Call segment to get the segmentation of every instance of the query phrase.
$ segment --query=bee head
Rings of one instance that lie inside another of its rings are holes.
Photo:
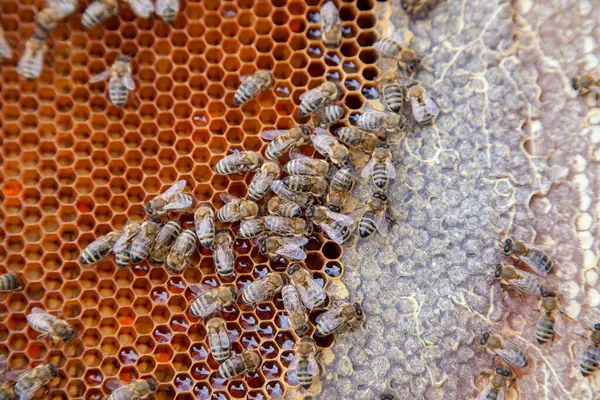
[[[510,376],[510,372],[499,367],[495,370],[496,374],[504,376]]]
[[[420,63],[420,59],[417,58],[409,63],[408,66],[410,71],[414,71],[417,68]]]
[[[385,143],[378,143],[376,146],[376,148],[382,148],[389,149],[389,145]]]
[[[258,244],[259,244],[259,249],[260,253],[265,254],[267,252],[266,245],[266,239],[261,239]]]
[[[287,270],[288,275],[292,275],[296,272],[301,269],[301,265],[298,263],[293,263],[295,264],[290,265]]]
[[[334,205],[330,204],[326,207],[328,207],[328,209],[334,212],[339,213],[341,212],[341,207]]]
[[[594,326],[594,330],[599,331],[600,331],[600,323],[596,323]]]
[[[146,381],[151,392],[155,392],[157,389],[158,384],[157,383],[153,378],[147,378]]]
[[[308,331],[309,329],[308,325],[304,325],[300,326],[295,329],[295,333],[300,336],[301,336],[305,335]]]
[[[57,367],[53,364],[48,364],[48,367],[51,373],[52,377],[56,377],[58,375],[58,371]]]
[[[65,342],[71,341],[73,338],[75,334],[75,330],[73,328],[69,328],[65,334],[63,335],[62,340]]]
[[[117,61],[121,62],[130,63],[130,58],[126,56],[120,56],[118,57],[117,57],[115,61],[117,62]]]
[[[547,297],[556,297],[556,293],[551,291],[545,291],[542,293],[542,297],[546,298]]]
[[[406,11],[409,7],[408,3],[404,0],[402,0],[401,3],[401,5],[402,9]]]
[[[363,315],[363,311],[361,305],[357,302],[356,301],[353,305],[356,312],[357,316],[362,317]]]
[[[146,203],[145,210],[147,215],[152,215],[153,213],[153,207],[151,202],[147,202],[149,203]]]
[[[494,274],[495,278],[500,278],[500,277],[502,273],[502,266],[501,264],[497,264],[496,267],[495,272]]]
[[[485,345],[489,339],[490,335],[489,332],[484,332],[480,340],[480,345]]]
[[[379,192],[376,192],[373,196],[373,197],[382,201],[387,201],[387,195],[383,193]]]
[[[34,33],[32,36],[32,38],[45,42],[46,42],[46,38],[43,34],[39,33]]]
[[[511,251],[513,246],[513,242],[514,242],[512,238],[507,238],[504,242],[503,250],[506,255],[510,254]]]
[[[308,207],[305,212],[306,217],[310,219],[311,218],[314,216],[315,207],[316,206],[312,205]]]
[[[571,81],[571,87],[575,90],[579,90],[580,88],[579,82],[577,78],[572,78]]]
[[[232,298],[232,302],[238,301],[237,300],[239,296],[239,293],[235,286],[231,286],[230,289],[230,293]]]

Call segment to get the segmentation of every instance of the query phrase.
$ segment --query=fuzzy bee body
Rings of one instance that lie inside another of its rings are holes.
[[[216,234],[214,242],[214,262],[217,272],[221,277],[230,278],[234,276],[234,261],[235,257],[233,248],[234,238],[228,230],[222,230]]]
[[[270,189],[271,182],[279,177],[281,170],[278,164],[267,160],[261,167],[260,171],[253,177],[248,187],[248,199],[257,202],[267,194]]]
[[[326,193],[327,189],[327,182],[324,177],[315,176],[291,175],[283,178],[283,183],[295,192],[309,193],[317,197],[321,197]]]
[[[197,237],[194,229],[186,229],[177,238],[171,248],[166,260],[168,270],[173,273],[179,273],[189,266],[189,258],[197,248]]]
[[[299,115],[305,117],[336,100],[341,96],[341,90],[334,82],[326,82],[300,95]]]
[[[259,153],[252,151],[241,151],[230,154],[218,161],[215,167],[216,174],[226,175],[256,170],[262,165],[262,157]]]
[[[108,256],[112,250],[114,245],[120,235],[116,232],[110,232],[110,233],[97,239],[85,248],[81,256],[81,263],[84,265],[89,265],[94,264],[100,261]]]
[[[333,1],[327,1],[321,8],[320,14],[323,28],[322,40],[326,47],[333,48],[339,46],[342,39],[342,35],[341,28],[339,11]]]
[[[264,222],[264,218],[257,218],[255,219],[245,220],[240,223],[240,228],[238,232],[238,237],[245,239],[249,239],[257,237],[265,232],[266,228]]]
[[[73,340],[75,333],[74,328],[67,322],[54,316],[39,308],[34,307],[31,311],[31,313],[26,316],[28,323],[32,329],[42,333],[43,336],[49,336],[51,343],[64,342],[69,342]]]
[[[312,204],[314,200],[312,198],[309,194],[305,193],[297,193],[293,191],[288,187],[280,180],[276,180],[271,183],[271,188],[275,194],[281,198],[296,204],[302,208],[305,208]]]
[[[273,77],[269,71],[261,70],[251,75],[245,77],[242,83],[235,93],[234,100],[235,105],[240,106],[258,95],[261,91],[270,87],[273,81]]]
[[[119,382],[114,385],[116,387],[112,393],[108,396],[107,400],[146,400],[153,396],[157,389],[158,383],[152,377],[147,379],[139,379],[126,384]],[[111,387],[110,384],[117,381],[108,381],[107,387]]]
[[[181,231],[181,223],[177,220],[170,221],[161,228],[157,235],[155,243],[151,252],[149,255],[150,264],[157,265],[163,264],[167,258],[170,249],[178,237]]]
[[[215,213],[210,205],[200,204],[197,208],[194,214],[194,220],[197,238],[199,243],[206,249],[212,249],[214,239],[216,230],[215,225]]]
[[[214,359],[219,363],[225,362],[230,357],[230,341],[227,333],[225,321],[219,317],[213,317],[206,322],[207,335],[211,351]]]
[[[58,375],[58,371],[55,365],[51,364],[41,364],[36,367],[19,375],[14,386],[14,392],[17,397],[23,400],[32,398],[37,393],[40,388],[46,388],[54,378]]]
[[[3,28],[0,25],[0,64],[4,62],[4,61],[12,58],[13,54],[12,55],[12,50],[7,41],[4,32]]]
[[[78,4],[76,0],[51,0],[48,5],[37,14],[36,19],[40,27],[44,32],[49,33],[58,26],[59,23],[64,19],[75,12]]]
[[[288,375],[292,384],[298,384],[305,389],[309,389],[312,385],[319,374],[319,367],[315,357],[317,352],[316,346],[313,340],[309,338],[303,338],[296,347],[295,356],[288,368]]]
[[[228,286],[226,285],[215,288],[205,285],[200,285],[196,291],[196,297],[193,301],[189,310],[191,315],[202,318],[208,317],[217,311],[234,303],[239,296],[239,292],[235,286]]]
[[[130,251],[131,261],[134,263],[139,263],[146,259],[152,249],[158,233],[160,229],[160,224],[152,219],[147,219],[142,223],[140,233],[136,235],[131,244]]]
[[[125,248],[119,252],[115,253],[115,260],[117,267],[121,269],[124,268],[128,267],[131,263],[132,259],[131,260],[131,255],[130,248]]]
[[[330,335],[358,321],[362,321],[364,318],[362,307],[357,303],[352,304],[350,303],[345,303],[339,307],[328,311],[318,316],[315,335],[319,337],[322,337]]]
[[[302,215],[302,210],[300,206],[294,203],[276,196],[270,199],[267,204],[267,208],[270,214],[277,215],[282,217],[291,218],[300,218]]]
[[[86,29],[90,29],[97,25],[105,19],[118,14],[120,8],[119,4],[117,0],[96,0],[89,5],[84,12],[81,19],[83,27]]]
[[[242,300],[244,303],[249,305],[259,303],[268,299],[272,296],[281,291],[283,286],[288,283],[287,276],[277,273],[271,273],[258,278],[247,285],[242,289]]]
[[[351,127],[342,127],[336,131],[337,136],[341,142],[349,146],[355,147],[366,153],[372,153],[379,142],[379,139],[377,135],[371,132],[362,131],[358,129]]]
[[[397,114],[401,112],[405,100],[404,95],[404,91],[401,85],[397,83],[389,83],[382,85],[381,91],[382,95],[382,101],[384,105],[388,110]]]
[[[109,77],[108,86],[109,98],[112,104],[120,108],[124,106],[128,96],[128,91],[135,89],[135,84],[132,77],[132,71],[133,71],[129,57],[119,56],[115,61],[109,70],[103,72],[90,78],[90,82],[93,83],[101,81]]]
[[[299,292],[293,284],[286,284],[282,289],[282,296],[284,307],[288,313],[291,324],[297,335],[302,336],[308,332],[309,328],[309,322],[308,315],[301,299]]]
[[[326,160],[316,159],[304,156],[292,160],[285,164],[283,169],[286,174],[293,175],[318,176],[327,176],[329,169],[329,164]]]
[[[251,351],[236,355],[222,363],[218,369],[217,376],[222,379],[229,379],[243,374],[259,367],[262,361],[260,355],[255,351]]]
[[[305,236],[312,233],[312,225],[302,218],[294,218],[296,219],[282,217],[274,215],[265,216],[265,227],[270,231],[277,235],[286,236]]]
[[[539,275],[545,276],[552,272],[554,268],[554,263],[551,258],[541,251],[527,246],[522,240],[517,240],[513,237],[509,237],[504,241],[503,250],[505,255],[515,258],[531,269]]]
[[[491,376],[487,385],[477,398],[479,400],[493,400],[504,399],[506,390],[507,384],[511,376],[512,375],[510,371],[502,368],[497,368],[494,374]]]
[[[173,24],[176,18],[180,8],[179,4],[179,0],[156,0],[156,12],[158,16],[164,20],[167,24]]]
[[[329,105],[324,107],[316,112],[318,122],[318,126],[327,128],[336,122],[343,117],[345,112],[343,107],[336,105]]]
[[[226,194],[222,194],[221,197],[226,203],[218,211],[216,215],[217,219],[221,222],[236,222],[245,219],[251,219],[256,217],[260,211],[258,206],[255,202],[248,200],[243,200]]]
[[[535,336],[539,344],[545,344],[552,340],[556,335],[564,337],[566,333],[566,327],[562,318],[562,313],[559,307],[559,301],[555,292],[542,292],[540,299],[540,314],[536,326]]]
[[[0,276],[0,292],[5,292],[18,291],[23,290],[25,285],[23,281],[20,277],[15,274],[11,273],[6,273],[1,275]]]
[[[37,32],[30,37],[26,43],[24,52],[18,63],[17,68],[18,72],[27,80],[33,80],[39,78],[42,72],[44,56],[46,49],[46,38]]]

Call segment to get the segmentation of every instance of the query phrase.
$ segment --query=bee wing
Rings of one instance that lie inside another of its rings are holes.
[[[308,361],[307,369],[308,373],[312,376],[318,376],[320,372],[319,367],[319,366],[314,355],[311,355]]]
[[[132,9],[136,15],[142,18],[148,18],[154,11],[154,4],[149,0],[129,0],[129,4]]]
[[[320,303],[326,298],[326,294],[322,287],[313,279],[312,275],[309,276],[304,285],[297,288],[303,302],[309,309],[313,309],[315,307],[315,303]]]
[[[181,210],[186,209],[192,206],[193,204],[193,199],[190,197],[184,196],[186,197],[183,197],[177,201],[168,203],[168,204],[161,208],[165,211],[168,210]]]
[[[224,329],[220,329],[218,333],[220,343],[225,347],[229,347],[230,343],[230,341],[229,337],[227,333],[227,330],[223,328]]]
[[[532,285],[531,283],[532,281],[536,282],[537,288],[540,289],[540,286],[535,275],[521,270],[519,270],[519,275],[521,275],[523,279],[516,279],[509,282],[516,290],[527,293],[534,294],[539,294],[538,290],[532,293],[531,289]]]
[[[270,183],[272,182],[273,178],[265,171],[261,171],[255,175],[252,179],[250,186],[254,186],[253,187],[265,192],[266,194],[266,190],[270,187]]]
[[[33,398],[33,397],[42,386],[42,381],[39,379],[32,379],[30,383],[31,385],[21,392],[19,396],[19,400],[29,400]]]
[[[162,15],[166,13],[170,10],[177,10],[179,7],[179,0],[157,0],[156,3],[156,12],[158,15]]]
[[[50,331],[57,318],[49,314],[45,310],[38,308],[34,307],[31,311],[31,313],[26,316],[27,322],[31,325],[33,319],[35,318],[36,324],[39,329],[46,332]]]
[[[395,42],[399,45],[403,47],[405,46],[404,39],[404,33],[403,32],[399,30],[396,30],[390,34],[389,39]]]
[[[215,288],[209,285],[203,284],[197,284],[193,285],[189,285],[188,287],[193,294],[197,297],[204,294],[212,292]]]
[[[210,230],[212,226],[210,217],[205,217],[200,221],[196,227],[196,232],[198,237],[200,237]]]
[[[566,337],[566,326],[564,320],[560,311],[555,312],[555,319],[554,330],[556,334],[562,337]]]
[[[371,158],[369,161],[362,170],[361,173],[361,178],[363,179],[367,179],[371,174],[375,163],[375,159],[376,158],[372,157]]]
[[[377,229],[382,236],[387,236],[388,232],[388,222],[385,209],[383,210],[377,215],[375,223]]]
[[[304,237],[291,237],[289,238],[285,238],[284,240],[284,244],[288,244],[300,247],[308,243],[308,239]]]
[[[306,254],[303,249],[292,244],[285,244],[275,251],[276,254],[296,260],[301,261],[306,259]]]
[[[13,57],[12,56],[12,51],[8,43],[4,37],[5,36],[0,36],[0,56],[1,56],[8,59]]]
[[[329,217],[337,222],[341,225],[346,226],[351,226],[354,222],[353,218],[351,216],[338,213],[328,210],[327,209],[326,213]]]
[[[111,394],[113,398],[120,399],[132,399],[137,397],[135,391],[134,387],[129,384],[127,384],[120,382],[121,386],[114,390]]]
[[[91,77],[90,76],[89,82],[92,83],[99,82],[104,80],[108,78],[110,74],[110,70],[106,70],[103,72],[98,74]]]
[[[318,86],[306,92],[302,93],[299,97],[302,103],[303,102],[311,102],[316,101],[327,95],[327,93],[323,90],[321,86]]]
[[[106,388],[112,392],[120,388],[121,387],[126,385],[124,382],[114,379],[110,380],[109,379],[106,383]]]
[[[435,116],[439,115],[440,111],[437,105],[433,99],[426,93],[424,96],[425,110],[431,115]]]
[[[488,383],[484,389],[480,392],[476,399],[477,400],[486,400],[493,387],[491,384],[492,383]]]
[[[77,2],[70,1],[50,0],[49,2],[49,6],[56,9],[60,15],[64,17],[68,16],[75,12],[77,7]]]
[[[168,194],[176,192],[182,193],[185,188],[186,184],[186,181],[184,180],[179,180],[163,193],[164,194]]]
[[[329,238],[335,242],[339,244],[343,244],[344,240],[344,238],[341,232],[340,231],[335,229],[328,224],[320,224],[320,226],[324,231]]]
[[[262,132],[261,131],[260,135],[263,139],[268,140],[273,140],[275,137],[286,134],[289,131],[285,130],[266,130]]]
[[[297,375],[298,366],[299,366],[300,357],[296,354],[294,358],[288,367],[287,372],[288,377],[288,381],[291,385],[295,386],[299,384],[298,378]]]
[[[388,175],[391,179],[395,179],[396,177],[396,170],[391,160],[391,157],[388,157],[386,161],[386,171]]]
[[[512,341],[509,341],[505,343],[503,348],[496,351],[497,354],[509,364],[517,366],[522,366],[522,360],[520,348]]]
[[[233,202],[239,200],[239,198],[235,196],[231,195],[227,193],[221,193],[220,196],[221,200],[227,203]]]
[[[420,122],[424,120],[425,118],[425,108],[420,104],[416,98],[412,97],[411,97],[410,101],[411,101],[412,112],[414,117],[416,121]]]
[[[215,251],[215,255],[216,255],[218,259],[220,264],[225,266],[234,264],[234,254],[232,250],[228,244],[227,243],[223,243],[219,245],[218,245]]]
[[[344,319],[340,311],[340,307],[335,309],[331,310],[325,312],[325,313],[321,314],[317,317],[315,322],[318,324],[320,321],[326,318],[330,320],[332,322],[332,326],[339,326],[344,323]]]
[[[129,90],[131,91],[135,90],[135,84],[133,79],[132,76],[128,75],[124,76],[121,79],[122,84]],[[185,185],[185,180],[184,182],[184,187]]]

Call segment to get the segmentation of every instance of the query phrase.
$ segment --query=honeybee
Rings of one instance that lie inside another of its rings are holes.
[[[381,94],[381,100],[386,110],[398,114],[401,112],[405,99],[405,88],[397,82],[397,78],[395,74],[384,74],[380,79],[379,77],[377,84],[379,91]]]
[[[295,332],[298,336],[303,336],[309,331],[309,318],[298,291],[294,285],[290,284],[286,284],[282,289],[282,295],[284,306],[289,315],[290,322]]]
[[[69,342],[73,340],[75,333],[75,329],[65,321],[51,315],[44,310],[36,307],[34,307],[26,317],[28,322],[32,329],[43,334],[38,337],[49,337],[52,344],[59,342]]]
[[[109,78],[108,87],[110,101],[117,107],[122,108],[127,100],[128,92],[135,90],[135,84],[132,77],[132,73],[133,71],[129,57],[123,56],[118,56],[115,60],[111,68],[101,73],[91,77],[89,81],[91,83],[99,82]]]
[[[254,218],[256,219],[245,220],[241,221],[239,230],[237,236],[244,239],[249,239],[257,237],[264,233],[267,229],[264,222],[264,218]]]
[[[141,229],[141,225],[138,223],[129,221],[121,233],[119,237],[115,243],[112,249],[113,253],[115,256],[116,263],[119,268],[126,268],[131,262],[130,245],[135,236],[139,233]]]
[[[373,188],[377,191],[387,191],[391,179],[395,179],[396,175],[396,170],[392,162],[391,153],[387,144],[378,144],[375,149],[370,159],[361,172],[361,178],[366,179],[368,178]]]
[[[147,257],[152,249],[158,233],[160,229],[160,224],[156,221],[150,218],[142,222],[140,231],[138,235],[136,235],[131,244],[130,251],[131,261],[134,263],[140,263]]]
[[[438,106],[428,93],[419,82],[413,81],[407,86],[406,97],[407,101],[410,101],[413,116],[418,123],[422,125],[429,124],[440,112]]]
[[[328,81],[300,95],[299,115],[303,117],[310,115],[318,109],[323,107],[337,100],[341,97],[342,91],[340,87],[333,82]]]
[[[598,97],[600,94],[600,79],[598,79],[592,74],[588,73],[578,77],[572,78],[571,83],[571,87],[575,90],[579,92],[579,95],[584,96],[591,92],[595,92]]]
[[[25,44],[25,50],[17,65],[17,70],[26,80],[33,80],[38,78],[41,74],[43,66],[43,62],[46,49],[46,39],[42,34],[34,33]]]
[[[43,9],[37,14],[36,18],[39,26],[43,30],[47,33],[49,33],[58,26],[61,21],[75,12],[78,5],[78,0],[48,0],[48,6]]]
[[[494,373],[490,378],[488,383],[482,392],[478,395],[477,400],[501,400],[505,398],[505,394],[507,389],[508,382],[511,382],[508,388],[511,387],[515,379],[510,379],[512,374],[509,370],[501,368],[497,368]]]
[[[313,340],[309,338],[303,338],[297,346],[295,352],[294,358],[290,364],[287,372],[290,384],[295,385],[299,384],[305,389],[309,389],[312,385],[315,378],[319,376],[319,366],[316,359],[317,348]]]
[[[312,225],[303,218],[289,218],[273,215],[269,215],[264,218],[266,228],[275,234],[282,236],[304,236],[312,234]]]
[[[216,165],[215,170],[216,174],[225,175],[253,171],[259,168],[263,162],[262,157],[258,152],[252,151],[237,151],[219,160]]]
[[[137,16],[144,19],[147,19],[151,17],[152,13],[154,13],[154,5],[151,0],[129,0],[127,1],[134,14]]]
[[[398,132],[403,131],[406,127],[406,118],[402,115],[390,112],[386,112],[374,110],[370,110],[359,115],[356,121],[356,125],[357,127],[377,134],[379,138],[384,139]]]
[[[317,325],[316,326],[315,336],[320,337],[324,337],[339,331],[343,328],[364,320],[364,314],[362,308],[359,303],[345,303],[337,307],[319,315],[316,320]]]
[[[115,232],[111,232],[103,236],[102,236],[87,246],[83,251],[80,261],[82,265],[89,265],[94,264],[102,260],[108,256],[112,250],[114,245],[119,237],[119,233]]]
[[[272,74],[268,71],[264,70],[259,70],[253,74],[244,76],[241,77],[242,83],[234,95],[234,105],[240,106],[258,95],[261,91],[269,88],[273,82]]]
[[[344,108],[338,105],[329,105],[320,109],[313,114],[316,118],[316,126],[324,128],[327,128],[336,122],[343,117],[345,112]]]
[[[597,371],[600,364],[600,323],[596,323],[593,327],[590,337],[592,344],[588,345],[584,351],[582,355],[582,359],[580,365],[580,370],[583,376],[586,377],[593,374]]]
[[[266,195],[270,189],[271,182],[279,177],[281,170],[280,166],[276,162],[266,161],[261,167],[259,172],[253,177],[248,187],[248,199],[256,202]]]
[[[166,259],[167,269],[173,273],[179,273],[190,265],[189,258],[197,248],[197,238],[194,229],[186,229],[176,239],[169,252]]]
[[[336,133],[337,136],[341,142],[349,146],[355,147],[367,153],[372,153],[379,142],[379,137],[375,134],[371,132],[364,131],[353,127],[342,127],[337,130]]]
[[[207,317],[221,309],[235,303],[239,296],[239,293],[236,287],[231,285],[224,285],[216,288],[206,285],[193,285],[189,288],[196,297],[193,301],[190,307],[190,314],[197,317],[203,318]]]
[[[147,215],[152,216],[161,216],[166,214],[170,211],[179,212],[184,212],[194,205],[194,199],[189,193],[183,193],[186,185],[186,180],[179,180],[163,193],[156,196],[145,205]]]
[[[246,352],[239,355],[236,355],[221,364],[217,372],[217,377],[224,379],[229,379],[243,374],[256,369],[260,367],[262,360],[258,352],[254,351]]]
[[[215,316],[208,320],[206,324],[207,336],[209,344],[213,357],[218,363],[222,363],[228,359],[230,355],[230,347],[231,349],[230,340],[227,331],[225,321],[221,317]]]
[[[214,262],[217,272],[221,277],[228,278],[233,277],[234,271],[234,261],[235,257],[233,247],[234,239],[231,233],[227,230],[222,230],[216,233],[214,243]]]
[[[287,271],[291,281],[297,289],[305,306],[311,310],[323,306],[327,296],[323,289],[314,279],[311,273],[299,263],[295,263],[288,267]]]
[[[322,155],[328,156],[333,163],[337,165],[344,165],[350,163],[350,153],[347,147],[342,144],[333,136],[328,132],[320,128],[316,128],[316,134],[312,135],[311,138],[312,143],[315,150]]]
[[[21,276],[11,273],[6,273],[1,275],[0,276],[0,292],[5,292],[20,291],[24,289],[25,283]]]
[[[146,379],[141,379],[135,380],[129,383],[122,382],[115,380],[111,380],[107,382],[106,387],[112,392],[106,400],[144,400],[148,399],[156,393],[159,384],[152,378],[148,378]]]
[[[15,382],[8,370],[8,364],[5,357],[2,355],[0,358],[0,400],[12,400],[17,398],[14,391]]]
[[[44,388],[45,392],[50,383],[58,374],[58,368],[53,364],[41,364],[32,369],[29,369],[21,373],[16,379],[14,387],[14,393],[19,400],[28,400],[34,397],[40,388]]]
[[[11,59],[12,57],[12,51],[5,37],[3,28],[0,25],[0,63],[4,63],[4,60]]]
[[[534,275],[527,273],[509,265],[497,264],[494,274],[494,278],[500,282],[501,284],[514,289],[519,292],[537,295],[541,294],[542,290],[541,286]]]
[[[564,337],[566,333],[566,326],[562,317],[562,313],[559,307],[559,300],[555,292],[548,292],[546,291],[541,294],[540,303],[540,314],[537,322],[535,335],[538,343],[540,344],[544,344],[553,339],[555,334],[559,336]]]
[[[283,166],[283,170],[286,174],[293,175],[323,176],[327,176],[329,169],[329,164],[326,160],[316,159],[302,155],[291,160]]]
[[[321,197],[326,194],[327,188],[327,181],[325,178],[318,176],[291,175],[283,178],[283,183],[287,186],[292,190],[296,192],[300,192],[309,193],[316,197]]]
[[[401,39],[398,34],[394,34],[392,37],[383,38],[375,42],[373,46],[382,56],[395,59],[397,62],[398,68],[409,73],[413,73],[418,67],[420,65],[421,59],[412,49],[405,47]]]
[[[266,254],[273,258],[277,256],[277,255],[291,259],[301,261],[306,259],[306,254],[301,246],[303,246],[308,243],[308,239],[304,237],[291,237],[287,238],[283,237],[268,237],[260,239],[259,243],[259,250],[262,254]]]
[[[517,344],[511,341],[504,342],[501,336],[484,332],[480,340],[480,344],[498,356],[502,358],[505,363],[513,367],[525,367],[528,362],[527,354],[522,350],[521,350]]]
[[[332,211],[324,206],[316,206],[308,209],[306,215],[312,222],[320,226],[327,236],[336,243],[341,244],[344,242],[346,236],[341,228],[342,227],[348,227],[353,225],[354,221],[352,217]]]
[[[200,204],[197,208],[194,214],[194,219],[197,237],[200,244],[207,249],[212,249],[215,233],[215,214],[211,206],[206,204]]]
[[[351,190],[353,186],[354,181],[352,173],[352,167],[345,167],[340,169],[333,174],[330,179],[330,191],[341,192],[345,193]]]
[[[330,47],[336,47],[340,44],[342,37],[340,17],[338,9],[332,1],[328,1],[321,7],[320,16],[323,27],[323,34],[322,39],[325,46]]]
[[[102,22],[105,19],[117,15],[120,10],[120,5],[118,0],[95,0],[87,7],[82,16],[82,24],[85,29],[90,29]]]
[[[220,196],[225,203],[223,207],[219,209],[216,215],[218,220],[221,222],[235,222],[244,219],[251,219],[256,217],[259,213],[259,207],[254,201],[240,199],[234,196],[224,193],[223,192]]]
[[[254,280],[244,287],[241,292],[242,300],[244,303],[250,305],[262,302],[268,300],[276,294],[280,292],[283,286],[288,283],[288,279],[286,275],[278,273],[271,272]]]
[[[436,5],[441,1],[439,0],[401,0],[401,7],[408,15],[413,16],[417,14],[423,14],[429,12]]]
[[[270,214],[277,215],[288,218],[297,218],[301,217],[302,213],[302,209],[296,204],[276,196],[269,199],[267,205],[267,209]]]
[[[361,238],[367,238],[377,231],[384,237],[388,234],[388,226],[387,205],[388,197],[383,193],[375,192],[372,197],[368,202],[365,208],[361,212],[361,216],[359,220],[358,228],[359,234]]]
[[[287,130],[268,130],[261,132],[260,136],[264,139],[270,141],[270,142],[265,152],[265,159],[275,161],[281,156],[292,149],[296,149],[308,141],[311,132],[309,127],[305,125],[301,125]]]
[[[177,239],[181,232],[181,223],[177,220],[170,221],[161,228],[157,235],[155,243],[149,257],[150,264],[159,265],[164,263],[167,258],[170,249]]]
[[[508,237],[504,242],[503,248],[504,254],[523,262],[526,266],[539,275],[546,276],[553,270],[554,263],[548,256],[538,249],[530,248],[521,240],[517,240],[512,237]]]
[[[271,184],[271,188],[274,193],[281,198],[288,201],[297,204],[300,208],[305,208],[312,204],[314,200],[308,193],[298,193],[293,191],[280,180],[274,180]]]

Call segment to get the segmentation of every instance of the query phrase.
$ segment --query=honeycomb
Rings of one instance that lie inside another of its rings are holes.
[[[145,263],[119,271],[111,257],[93,266],[81,266],[77,257],[90,242],[112,230],[121,230],[128,220],[142,220],[143,203],[183,178],[197,200],[221,207],[220,192],[244,196],[251,176],[219,176],[212,173],[213,166],[232,149],[265,151],[266,145],[258,135],[262,129],[285,129],[308,120],[297,115],[300,94],[329,79],[346,87],[342,103],[349,113],[377,95],[374,80],[378,75],[372,43],[376,40],[373,0],[338,3],[343,24],[343,42],[337,50],[325,49],[319,38],[319,0],[257,0],[181,2],[181,11],[171,28],[156,17],[146,20],[136,18],[129,7],[90,31],[83,31],[79,17],[89,2],[81,1],[78,12],[52,32],[48,53],[49,59],[38,81],[23,81],[15,68],[26,38],[35,31],[34,14],[44,6],[42,0],[4,0],[1,4],[1,22],[8,39],[17,44],[14,59],[0,66],[1,146],[0,272],[20,272],[28,282],[24,291],[6,295],[0,307],[0,354],[6,357],[11,370],[53,361],[62,367],[50,390],[51,399],[98,399],[107,396],[106,380],[115,379],[126,381],[151,375],[160,383],[157,399],[219,399],[236,398],[259,399],[284,396],[289,389],[284,382],[285,367],[290,364],[294,344],[298,341],[284,313],[281,297],[253,308],[237,305],[223,310],[236,352],[257,347],[265,360],[261,369],[242,378],[224,382],[215,377],[218,365],[209,354],[204,326],[184,311],[193,295],[185,288],[193,283],[220,284],[209,252],[194,256],[198,268],[188,268],[182,276],[170,276],[163,267],[151,268]],[[60,348],[53,348],[26,324],[25,317],[34,306],[61,314],[79,330],[63,361]],[[132,57],[136,89],[122,110],[109,104],[106,82],[88,84],[89,78],[109,68],[119,54]],[[307,265],[322,284],[339,279],[344,270],[340,246],[317,235],[308,243]],[[236,285],[240,288],[260,275],[285,269],[285,263],[270,263],[249,241],[237,240]],[[258,69],[272,70],[275,80],[273,87],[241,107],[233,107],[233,96],[242,76]],[[331,346],[331,338],[317,342],[322,348]]]

